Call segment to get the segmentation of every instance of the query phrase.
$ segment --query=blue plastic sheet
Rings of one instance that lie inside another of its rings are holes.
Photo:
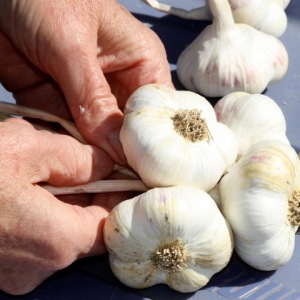
[[[164,285],[159,285],[143,290],[136,290],[125,287],[112,274],[109,267],[107,255],[81,260],[66,269],[59,272],[47,280],[32,292],[26,295],[18,297],[10,296],[0,292],[0,299],[7,300],[15,299],[46,300],[110,299],[115,300],[119,299],[124,300],[147,299],[164,300],[168,299],[177,300],[187,299],[222,300],[226,299],[269,300],[300,300],[300,289],[299,285],[300,271],[300,237],[297,233],[294,254],[289,263],[275,272],[262,272],[249,267],[238,258],[235,254],[227,267],[213,277],[207,286],[195,293],[183,294],[173,291]],[[286,32],[281,38],[287,49],[290,62],[287,74],[283,80],[268,87],[265,93],[277,102],[283,111],[287,122],[287,135],[296,151],[300,151],[300,139],[299,135],[300,121],[299,115],[300,109],[300,12],[300,0],[292,0],[286,11],[288,18],[288,26]],[[162,40],[166,48],[174,83],[178,89],[182,89],[176,75],[176,62],[179,55],[197,36],[210,22],[204,21],[195,21],[185,20],[159,12],[138,0],[123,0],[119,1],[132,12],[134,16],[154,30]],[[167,0],[163,2],[182,8],[189,9],[203,5],[204,1],[198,0]],[[11,96],[0,85],[0,100],[12,100]]]

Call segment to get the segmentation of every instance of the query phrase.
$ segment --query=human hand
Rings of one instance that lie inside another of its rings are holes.
[[[91,198],[77,196],[65,197],[59,200],[36,183],[43,182],[59,186],[78,185],[104,177],[111,173],[113,166],[112,162],[107,158],[107,154],[97,147],[82,145],[70,136],[54,134],[44,131],[37,131],[27,122],[20,119],[9,119],[0,123],[0,200],[0,289],[11,294],[23,294],[30,291],[55,272],[66,267],[79,258],[100,254],[106,251],[103,240],[102,232],[105,219],[111,209],[121,201],[129,197],[126,193],[99,194]]]
[[[119,132],[123,119],[122,109],[129,95],[140,86],[149,83],[158,82],[172,86],[169,65],[166,58],[165,49],[155,33],[137,20],[115,0],[107,1],[91,0],[93,1],[75,0],[56,1],[52,0],[33,0],[29,1],[3,0],[0,3],[0,80],[7,89],[13,92],[15,97],[20,104],[43,109],[64,117],[72,117],[80,131],[89,143],[99,146],[117,163],[122,164],[125,159],[119,139]]]

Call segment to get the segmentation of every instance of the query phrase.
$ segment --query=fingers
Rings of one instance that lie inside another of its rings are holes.
[[[133,91],[144,84],[158,82],[172,86],[170,71],[163,45],[155,33],[135,18],[122,6],[116,1],[79,1],[76,5],[71,1],[64,2],[35,1],[34,4],[22,3],[15,6],[7,4],[7,10],[14,18],[5,17],[2,25],[6,32],[16,46],[28,59],[23,61],[23,56],[16,59],[23,62],[23,67],[16,69],[24,75],[27,67],[35,76],[33,82],[25,79],[23,86],[15,86],[12,75],[7,85],[11,84],[19,101],[25,104],[36,102],[46,103],[58,100],[60,109],[64,115],[68,113],[60,99],[65,97],[72,116],[79,130],[88,142],[101,148],[118,164],[124,165],[126,161],[119,138],[119,133],[123,120],[123,115],[120,109],[124,107],[126,101]],[[19,31],[14,26],[27,27],[26,35]],[[52,15],[47,14],[49,10],[56,12]],[[11,22],[11,19],[17,20],[16,24]],[[37,68],[33,67],[29,61],[33,63]],[[35,81],[39,85],[32,85]]]
[[[44,74],[40,71],[20,52],[17,49],[13,44],[11,40],[0,31],[0,81],[8,91],[18,91],[28,87],[29,86],[33,86],[38,84],[47,78],[48,76]]]
[[[104,208],[94,205],[85,208],[75,205],[71,205],[61,202],[41,187],[22,182],[16,184],[11,181],[14,186],[7,185],[0,190],[1,202],[1,212],[0,231],[1,235],[0,246],[1,250],[0,255],[1,264],[0,273],[0,289],[8,293],[16,295],[28,293],[56,271],[65,268],[79,258],[94,255],[98,255],[106,252],[103,237],[103,226],[106,218],[111,208],[108,206]],[[125,198],[119,193],[113,203],[121,201]],[[13,189],[14,201],[11,201],[11,193]]]
[[[52,73],[62,89],[67,101],[76,124],[78,128],[87,141],[99,147],[103,150],[118,164],[125,164],[125,159],[122,147],[119,140],[119,133],[123,120],[123,115],[118,106],[116,99],[111,92],[110,88],[101,70],[97,59],[96,44],[92,47],[79,45],[72,46],[73,48],[69,50],[70,55],[66,57],[57,53],[52,56],[54,66],[60,65],[59,70],[52,70]],[[91,44],[92,37],[88,42]]]
[[[40,233],[48,231],[47,236],[50,245],[55,245],[54,249],[50,249],[50,253],[54,251],[51,256],[56,258],[53,267],[57,270],[67,266],[78,258],[103,254],[106,250],[103,238],[103,228],[106,218],[113,207],[126,199],[129,199],[130,193],[112,193],[97,195],[91,205],[85,207],[81,207],[77,205],[72,205],[59,201],[53,196],[45,190],[38,186],[28,186],[28,194],[32,196],[28,204],[32,203],[32,207],[26,209],[26,213],[32,217],[32,224],[37,224],[41,223],[41,216],[43,219],[37,238],[40,238]],[[43,212],[42,215],[38,213],[34,213],[32,210]]]
[[[74,32],[76,39],[66,36],[64,47],[60,47],[60,41],[54,40],[53,50],[49,52],[45,60],[47,69],[57,82],[63,91],[74,119],[80,131],[89,142],[100,147],[118,164],[124,165],[126,161],[119,138],[119,133],[123,120],[123,115],[120,109],[133,91],[142,85],[153,82],[159,82],[172,85],[170,71],[166,56],[165,50],[161,42],[154,32],[144,26],[116,1],[112,1],[108,4],[104,3],[95,6],[96,13],[90,22],[85,22],[78,32]],[[110,16],[118,14],[118,19]]]
[[[32,203],[40,203],[36,205],[38,209],[44,211],[42,225],[44,230],[48,232],[47,237],[49,241],[55,248],[51,249],[53,258],[55,258],[53,267],[57,270],[64,268],[77,259],[83,257],[102,254],[106,251],[103,239],[103,228],[105,220],[111,208],[94,205],[90,205],[86,207],[81,207],[77,205],[72,205],[59,201],[45,190],[38,186],[29,187],[32,198]],[[124,199],[120,193],[115,203],[118,203]],[[35,224],[41,223],[40,216],[36,216]]]
[[[29,292],[56,271],[65,268],[77,259],[86,256],[100,254],[106,251],[103,239],[103,225],[110,209],[121,201],[125,199],[125,194],[119,193],[115,195],[111,194],[97,197],[97,202],[91,203],[92,199],[88,199],[89,205],[84,205],[81,199],[75,198],[67,203],[60,201],[36,183],[44,180],[55,185],[63,185],[83,183],[110,174],[112,170],[113,164],[106,153],[97,148],[83,145],[69,136],[53,134],[45,131],[38,131],[29,123],[21,119],[9,119],[0,124],[0,168],[4,171],[0,173],[0,212],[1,216],[0,223],[0,255],[1,266],[0,271],[0,289],[13,294],[23,294]]]
[[[55,134],[45,131],[37,131],[30,124],[25,121],[15,119],[0,123],[0,149],[3,154],[0,158],[1,169],[6,170],[6,174],[2,174],[3,176],[9,174],[15,178],[21,180],[25,179],[31,183],[46,182],[50,184],[59,186],[76,185],[103,178],[109,175],[112,171],[114,163],[104,151],[96,147],[83,145],[73,138],[67,135]],[[0,174],[0,179],[6,180]]]
[[[50,184],[55,185],[75,185],[92,181],[106,177],[111,173],[114,164],[106,152],[100,149],[95,147],[83,145],[78,142],[69,136],[63,135],[50,134],[46,132],[40,132],[37,144],[40,150],[44,151],[41,155],[39,170],[44,170],[43,172],[38,179],[46,181]]]
[[[70,113],[61,91],[55,82],[47,75],[40,70],[28,59],[19,51],[17,49],[9,39],[0,32],[0,81],[7,90],[11,91],[18,104],[39,109],[42,109],[67,119],[70,119]]]
[[[170,68],[167,58],[165,47],[155,32],[146,26],[134,17],[120,4],[113,1],[110,5],[112,13],[118,10],[118,18],[114,19],[108,17],[105,20],[106,27],[99,31],[98,42],[101,47],[101,51],[98,55],[99,62],[113,93],[118,100],[119,107],[123,108],[129,96],[138,88],[143,85],[151,83],[159,83],[174,87],[172,82]],[[112,3],[117,6],[111,5]]]
[[[43,110],[60,117],[71,121],[72,117],[69,108],[60,89],[56,83],[49,79],[41,82],[37,84],[32,85],[20,90],[13,89],[13,95],[16,100],[16,103],[20,105],[37,109]],[[15,79],[15,81],[20,81],[23,79],[17,74],[14,75],[19,79]]]

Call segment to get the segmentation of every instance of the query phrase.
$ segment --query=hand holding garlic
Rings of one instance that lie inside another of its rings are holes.
[[[226,266],[232,253],[233,242],[240,257],[251,266],[264,270],[275,270],[288,262],[294,250],[295,232],[300,224],[299,211],[299,159],[285,135],[285,121],[281,111],[271,98],[261,95],[251,95],[241,92],[230,94],[219,101],[214,110],[206,99],[191,92],[172,90],[163,85],[151,84],[140,88],[132,96],[126,107],[129,118],[137,119],[140,124],[154,124],[153,116],[159,116],[159,123],[164,125],[163,118],[171,119],[168,111],[172,108],[171,120],[175,121],[172,126],[162,126],[174,129],[178,123],[178,118],[174,116],[176,105],[184,103],[185,109],[193,107],[193,117],[200,106],[206,119],[196,118],[200,124],[185,117],[185,126],[180,126],[180,134],[190,134],[196,143],[197,132],[201,134],[206,120],[216,125],[218,119],[229,125],[233,130],[221,123],[222,127],[238,137],[240,147],[242,135],[238,136],[239,130],[243,131],[242,127],[252,126],[253,133],[248,129],[249,141],[240,158],[236,163],[232,162],[223,172],[221,180],[207,193],[195,187],[179,185],[171,187],[159,188],[155,187],[140,195],[117,205],[108,217],[104,234],[105,243],[109,251],[111,268],[118,279],[126,285],[137,288],[144,288],[163,282],[179,292],[191,292],[205,286],[212,276]],[[189,234],[188,228],[197,228],[190,216],[191,212],[195,212],[195,220],[200,224],[198,219],[200,212],[210,219],[204,232],[200,230],[196,240],[206,240],[206,229],[210,236],[216,222],[223,220],[217,227],[224,238],[224,230],[227,238],[214,245],[216,252],[209,248],[209,254],[214,253],[214,258],[210,258],[211,265],[209,271],[205,266],[205,260],[194,258],[201,253],[201,258],[207,255],[208,246],[206,242],[198,244],[195,254],[187,252],[191,247],[179,230],[171,230],[172,234],[166,238],[165,229],[180,224],[179,228],[185,228],[183,232]],[[140,126],[135,126],[136,119],[124,124],[123,143],[133,140],[140,147],[147,136]],[[251,104],[252,114],[258,116],[263,106],[274,110],[271,116],[277,116],[279,121],[275,137],[279,134],[277,141],[272,138],[272,120],[261,114],[256,123],[251,120],[248,109]],[[156,244],[147,248],[142,236],[148,231],[147,226],[157,234]],[[87,188],[89,192],[96,191],[97,187],[84,185],[77,188],[82,191]],[[137,166],[141,157],[132,155],[131,163]],[[262,135],[256,139],[254,131],[262,127]],[[174,179],[173,169],[169,169],[166,175]],[[282,251],[278,253],[272,249],[279,244]],[[166,147],[165,152],[172,153],[173,147]],[[234,112],[240,120],[231,120]],[[182,214],[185,210],[189,217],[182,219]],[[214,170],[207,167],[208,174],[212,174]],[[210,133],[205,137],[213,139],[214,135]],[[245,237],[252,241],[249,247]],[[70,187],[70,191],[76,191],[76,187]],[[151,135],[155,140],[157,131]],[[156,151],[150,147],[146,152]],[[172,211],[172,222],[168,213]],[[231,235],[231,225],[235,239]],[[261,243],[261,233],[265,243]],[[267,211],[274,208],[275,213]],[[252,252],[260,254],[253,257]],[[236,158],[237,144],[234,149]],[[273,228],[269,223],[278,225]],[[193,125],[191,130],[187,124]],[[167,198],[169,205],[165,207]],[[136,262],[132,257],[138,258]]]
[[[144,288],[161,282],[180,292],[193,292],[206,285],[210,278],[226,266],[235,246],[241,258],[251,265],[266,270],[273,270],[288,262],[293,250],[294,233],[299,223],[297,190],[299,177],[296,157],[285,135],[285,123],[279,110],[273,107],[279,122],[276,135],[280,141],[271,141],[272,134],[267,129],[261,137],[264,142],[257,144],[260,140],[250,135],[237,163],[238,152],[242,147],[237,133],[245,132],[243,120],[249,117],[242,108],[249,102],[221,101],[215,111],[203,96],[190,92],[176,91],[159,84],[149,84],[134,90],[125,108],[125,119],[121,134],[121,139],[128,162],[151,189],[143,194],[118,204],[108,216],[104,229],[105,243],[110,253],[110,262],[113,272],[120,281],[132,287]],[[45,212],[43,227],[51,228],[51,219],[46,212],[60,205],[65,214],[76,212],[92,214],[92,220],[87,217],[73,225],[78,227],[88,220],[87,226],[95,220],[103,224],[102,216],[107,216],[108,211],[99,207],[75,208],[58,201],[41,203]],[[268,77],[267,84],[283,76],[286,65],[284,49],[270,37],[268,47],[282,50],[281,56],[276,54],[275,63],[282,67],[272,79],[263,72],[260,79]],[[68,260],[63,256],[58,256],[58,265],[64,267],[74,258],[98,252],[89,245],[77,245],[75,240],[75,249],[81,249]],[[35,273],[25,288],[30,289],[52,273],[48,269],[40,271],[45,275],[39,278]],[[127,74],[126,69],[121,71],[119,77],[112,78],[116,65],[111,66],[108,59],[107,80],[114,86],[114,81]],[[225,24],[229,28],[234,23],[214,14],[216,20],[212,27],[219,29]],[[51,240],[52,236],[50,231],[50,243],[39,244],[51,253],[60,254],[60,250]],[[94,243],[101,247],[102,232],[94,229],[79,228],[88,231],[95,237]],[[8,292],[14,289],[8,284],[16,285],[17,277],[11,276],[8,283],[2,283]],[[240,124],[229,116],[234,109],[242,115]],[[38,185],[33,185],[52,200],[56,199]],[[260,208],[272,209],[268,198],[274,199],[275,207],[273,213]],[[242,78],[252,78],[252,72],[241,71]],[[84,116],[87,112],[86,107],[79,105],[79,113]],[[243,243],[245,236],[254,243],[250,247]],[[99,59],[102,63],[111,56],[109,50],[107,54]],[[253,248],[259,252],[259,260],[252,256]],[[218,206],[206,191],[217,196]],[[262,105],[266,100],[261,98],[253,104]],[[235,84],[240,83],[237,77],[231,74]],[[266,170],[272,170],[275,179],[267,174]],[[282,249],[278,258],[277,248],[279,244]],[[236,31],[228,30],[226,38]],[[50,265],[52,271],[59,268],[55,265]],[[251,85],[262,88],[257,81]],[[63,240],[67,236],[61,234],[58,238]],[[265,122],[266,118],[262,116],[258,121]],[[65,230],[72,231],[73,227],[69,225]],[[215,73],[215,67],[211,66],[210,72]],[[212,13],[219,10],[213,5]],[[211,90],[210,82],[204,86]],[[38,237],[34,235],[33,240],[38,243]],[[258,35],[250,33],[249,39]],[[222,66],[225,59],[217,61]],[[251,189],[249,198],[247,186]],[[113,161],[108,160],[108,168]],[[238,66],[232,63],[236,71]],[[220,85],[228,82],[224,79]],[[238,185],[234,186],[238,176]],[[259,64],[266,60],[261,58]],[[215,30],[216,36],[220,33]]]
[[[248,24],[256,29],[276,37],[282,36],[287,27],[287,18],[285,10],[291,0],[228,0],[232,13],[235,22],[238,23]],[[144,0],[147,4],[156,9],[182,18],[194,20],[211,20],[213,17],[210,10],[209,4],[209,0],[206,0],[203,6],[189,10],[178,8],[153,0]]]
[[[0,82],[10,91],[14,92],[14,96],[20,104],[46,110],[66,118],[72,118],[82,134],[88,142],[98,146],[110,156],[115,162],[124,164],[124,155],[119,140],[119,132],[123,119],[122,109],[126,100],[132,92],[140,86],[149,82],[159,82],[172,86],[169,66],[164,48],[161,42],[154,32],[135,18],[117,1],[94,0],[90,1],[72,0],[68,1],[42,0],[20,1],[2,0],[0,4]],[[113,19],[111,15],[118,16]]]
[[[40,181],[55,185],[78,185],[105,177],[111,173],[114,164],[98,148],[82,144],[69,136],[34,130],[32,125],[22,119],[9,119],[0,123],[0,216],[0,290],[15,295],[25,294],[32,290],[55,272],[68,266],[80,257],[98,255],[105,252],[101,227],[111,208],[129,196],[125,193],[93,195],[82,195],[56,198],[38,185]]]

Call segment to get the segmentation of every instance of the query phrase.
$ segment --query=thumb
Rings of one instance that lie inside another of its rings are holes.
[[[67,100],[72,115],[79,130],[88,142],[101,148],[118,164],[124,164],[126,161],[119,138],[119,134],[123,119],[123,115],[121,111],[118,107],[117,100],[113,95],[99,64],[97,58],[96,45],[92,51],[86,47],[75,46],[75,50],[68,51],[68,57],[56,55],[55,60],[55,64],[60,66],[59,70],[55,69],[51,72],[59,84]]]

